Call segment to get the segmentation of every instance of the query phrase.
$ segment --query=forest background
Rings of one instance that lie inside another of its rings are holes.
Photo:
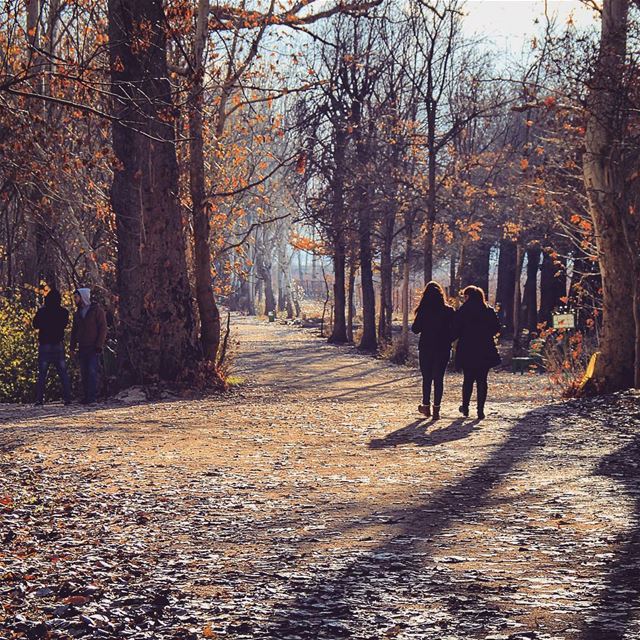
[[[423,283],[437,276],[454,299],[462,285],[477,284],[489,292],[500,313],[504,335],[519,345],[525,332],[540,334],[560,379],[573,390],[592,352],[600,352],[590,391],[603,392],[640,385],[640,88],[638,68],[640,2],[627,0],[587,1],[580,12],[559,15],[541,0],[542,15],[515,57],[470,31],[467,6],[457,0],[245,1],[218,4],[203,0],[7,0],[0,10],[0,359],[0,396],[4,401],[30,398],[37,354],[29,320],[47,287],[90,286],[107,310],[111,327],[112,378],[119,386],[224,388],[224,308],[254,314],[299,315],[304,297],[324,300],[330,342],[356,342],[363,351],[384,352],[399,362],[407,358],[409,316]],[[576,313],[576,330],[554,331],[551,314],[568,307]]]

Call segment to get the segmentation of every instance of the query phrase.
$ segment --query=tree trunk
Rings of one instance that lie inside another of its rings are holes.
[[[429,96],[427,102],[427,139],[428,161],[428,189],[426,205],[426,230],[424,244],[424,285],[433,279],[433,251],[435,227],[437,217],[436,206],[436,179],[437,175],[436,140],[436,117],[437,103],[432,96],[433,89],[432,84],[431,71],[429,68],[428,88]]]
[[[526,251],[527,261],[527,275],[525,283],[522,301],[522,326],[534,332],[537,328],[537,276],[539,268],[541,249],[539,244],[534,243],[529,245]]]
[[[516,245],[516,259],[515,282],[513,309],[514,343],[514,347],[518,346],[519,335],[522,329],[522,304],[521,277],[525,253],[522,246],[519,242]]]
[[[197,352],[194,339],[194,323],[190,286],[187,274],[185,231],[178,198],[178,171],[174,138],[174,111],[165,57],[165,19],[161,0],[108,0],[111,88],[114,97],[113,148],[119,164],[114,173],[111,200],[115,214],[118,245],[117,276],[119,300],[118,345],[118,364],[121,384],[150,383],[158,380],[177,381],[192,364]],[[139,24],[145,24],[144,39],[140,42]]]
[[[363,332],[358,348],[367,351],[377,351],[377,343],[375,322],[376,318],[375,309],[375,293],[373,279],[370,216],[368,207],[364,204],[360,206],[359,235],[360,263],[362,294]]]
[[[347,338],[350,343],[354,341],[353,335],[354,305],[354,295],[356,275],[356,265],[355,260],[353,257],[349,262],[348,290],[347,301],[347,321],[346,330]]]
[[[552,311],[562,305],[562,298],[566,296],[566,276],[565,265],[560,259],[553,256],[551,250],[545,250],[543,256],[541,270],[539,322],[546,322],[547,326],[551,326],[552,316]]]
[[[380,339],[385,343],[390,344],[392,340],[392,327],[393,305],[392,297],[393,279],[392,246],[395,227],[395,211],[386,213],[382,228],[383,234],[381,252],[380,274],[381,280],[381,296],[379,316],[378,334]]]
[[[457,289],[456,266],[456,261],[457,257],[455,249],[452,249],[450,256],[449,267],[449,298],[452,299],[456,297],[458,293]]]
[[[189,95],[188,115],[190,138],[189,143],[190,159],[190,190],[192,206],[195,263],[194,268],[196,295],[200,321],[200,342],[204,359],[208,361],[215,361],[220,343],[220,315],[215,300],[212,283],[212,273],[209,213],[206,201],[202,108],[203,99],[204,53],[207,32],[209,4],[207,0],[199,0],[194,51],[194,66],[191,89]]]
[[[346,343],[348,340],[345,313],[345,251],[344,242],[342,237],[338,237],[335,241],[333,258],[334,268],[334,283],[333,287],[334,299],[334,318],[332,332],[328,340],[331,343]]]
[[[264,236],[265,230],[262,226],[260,235],[260,244],[257,253],[257,270],[263,287],[265,307],[265,315],[271,312],[276,313],[277,305],[273,284],[272,263],[272,257],[271,252],[267,253],[266,243],[264,241]]]
[[[488,295],[489,276],[490,246],[487,241],[479,240],[479,241],[468,243],[460,262],[460,278],[462,286],[474,285],[480,287]]]
[[[496,299],[496,303],[499,308],[499,315],[505,336],[513,336],[514,326],[513,320],[514,312],[514,302],[516,282],[517,252],[516,242],[508,239],[504,238],[500,242]]]
[[[594,224],[602,282],[603,300],[602,335],[597,369],[594,378],[595,386],[600,390],[613,391],[634,385],[634,355],[637,344],[634,304],[628,304],[630,293],[634,290],[635,280],[632,267],[638,255],[630,255],[629,248],[624,239],[624,216],[628,215],[626,208],[622,149],[628,118],[626,111],[625,62],[629,4],[628,0],[604,0],[602,10],[602,25],[599,56],[592,76],[587,102],[587,116],[583,170],[590,212]]]
[[[410,304],[410,275],[413,235],[411,222],[406,215],[405,220],[406,234],[405,249],[403,257],[402,272],[402,327],[400,341],[398,351],[405,359],[409,352],[409,326]]]

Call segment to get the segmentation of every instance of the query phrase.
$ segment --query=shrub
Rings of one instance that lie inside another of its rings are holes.
[[[32,320],[36,311],[36,307],[25,307],[18,299],[0,297],[0,402],[29,402],[35,400],[35,387],[38,369],[38,351],[37,332],[32,326]],[[62,395],[60,383],[53,367],[50,367],[45,393],[46,399],[60,399]],[[67,359],[70,376],[73,381],[77,376],[74,365]]]
[[[597,349],[597,340],[591,334],[581,330],[563,330],[545,329],[541,334],[541,338],[544,338],[544,346],[542,350],[543,363],[552,383],[561,389],[564,397],[574,397],[580,394],[582,380],[591,356]]]

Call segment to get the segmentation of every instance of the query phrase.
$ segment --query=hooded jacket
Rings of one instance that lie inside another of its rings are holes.
[[[39,344],[44,345],[61,345],[63,342],[65,329],[68,323],[69,315],[68,310],[61,306],[61,297],[59,291],[51,290],[45,298],[44,305],[36,313],[33,319],[33,325],[38,331],[38,336]]]
[[[101,351],[105,344],[107,332],[107,325],[104,311],[100,305],[91,302],[90,297],[90,290],[86,288],[82,288],[75,290],[81,299],[81,304],[74,315],[71,336],[71,348],[93,348],[97,351]]]

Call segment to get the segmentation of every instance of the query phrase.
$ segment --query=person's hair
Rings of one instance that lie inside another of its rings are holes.
[[[53,306],[60,306],[62,298],[60,292],[56,289],[51,289],[45,297],[45,304]]]
[[[487,306],[485,294],[482,288],[478,287],[474,285],[468,285],[463,291],[463,295],[468,298],[470,302],[484,306]]]
[[[444,308],[447,304],[445,293],[441,285],[435,281],[431,281],[426,285],[416,312],[420,309],[435,310]]]

